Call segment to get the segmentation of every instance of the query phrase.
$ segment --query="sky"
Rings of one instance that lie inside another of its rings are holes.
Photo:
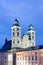
[[[36,45],[43,45],[43,0],[0,0],[0,48],[4,45],[6,37],[9,41],[11,38],[11,28],[14,22],[14,21],[16,17],[19,21],[20,25],[22,28],[21,32],[22,30],[22,35],[27,32],[28,28],[28,27],[31,23],[33,25],[36,32]]]

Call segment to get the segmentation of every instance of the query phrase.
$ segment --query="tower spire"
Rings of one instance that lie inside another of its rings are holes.
[[[17,17],[14,21],[13,27],[14,26],[20,26],[19,24],[19,20],[18,22]]]
[[[28,30],[29,31],[30,30],[34,30],[34,28],[32,24],[30,24]]]

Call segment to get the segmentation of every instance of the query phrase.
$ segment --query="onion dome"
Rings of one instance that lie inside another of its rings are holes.
[[[13,25],[14,26],[20,26],[19,23],[19,22],[16,18]]]
[[[32,24],[30,24],[29,27],[28,31],[33,30],[34,30],[34,28]]]

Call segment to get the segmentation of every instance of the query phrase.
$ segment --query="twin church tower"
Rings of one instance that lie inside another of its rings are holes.
[[[31,23],[30,26],[28,28],[27,34],[24,34],[22,37],[21,34],[21,25],[20,27],[19,22],[16,18],[12,27],[11,26],[12,32],[12,48],[17,48],[15,47],[22,48],[27,48],[33,46],[35,46],[35,31],[33,26],[32,25]]]

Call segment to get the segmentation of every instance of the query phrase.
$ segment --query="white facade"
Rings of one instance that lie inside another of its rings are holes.
[[[8,65],[13,65],[13,55],[14,54],[10,53],[8,55]]]
[[[25,33],[24,35],[21,39],[21,28],[17,19],[14,21],[14,25],[12,27],[12,48],[15,47],[25,48],[33,46],[35,46],[35,33],[34,29],[32,25],[30,25],[28,30],[26,35]]]
[[[30,46],[29,42],[30,43],[31,42],[27,39],[29,39],[28,36],[29,35],[24,35],[22,39],[22,48],[26,48]]]
[[[16,20],[15,19],[14,26],[12,26],[11,30],[12,28],[12,48],[17,47],[21,47],[21,27],[19,25],[18,21]]]
[[[24,35],[22,39],[22,44],[23,46],[21,47],[26,48],[33,46],[35,46],[35,33],[34,29],[32,25],[30,25],[28,31],[26,32],[28,33]]]

